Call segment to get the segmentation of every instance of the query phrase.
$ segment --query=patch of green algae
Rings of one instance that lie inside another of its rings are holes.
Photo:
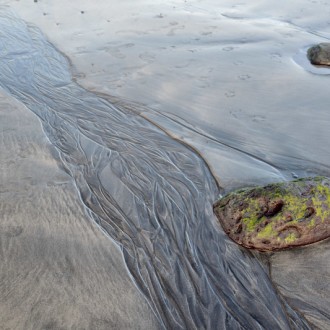
[[[242,220],[246,227],[247,232],[255,232],[258,227],[260,231],[256,236],[261,239],[275,239],[280,240],[284,239],[286,243],[293,243],[298,237],[293,233],[289,233],[286,237],[280,238],[279,233],[275,227],[277,223],[285,221],[286,225],[294,225],[301,221],[305,221],[307,226],[312,229],[315,225],[315,217],[319,217],[323,223],[325,219],[330,217],[330,189],[322,184],[322,177],[314,178],[314,181],[321,182],[310,189],[309,198],[290,192],[290,188],[283,188],[281,184],[268,185],[269,189],[259,188],[253,189],[254,193],[249,192],[245,192],[246,196],[243,203],[247,206],[242,211]],[[260,217],[261,208],[259,200],[263,197],[273,200],[280,199],[284,202],[283,209],[271,218],[271,222],[267,224],[261,229],[259,225],[263,222],[266,222],[268,218],[264,215]],[[308,207],[313,207],[315,214],[310,219],[306,219],[306,211]],[[295,181],[296,186],[291,190],[298,191],[300,185],[302,188],[306,183],[301,180]],[[285,218],[290,216],[289,221]]]
[[[291,233],[284,239],[286,243],[291,243],[295,242],[295,241],[297,238],[297,236],[293,233]]]
[[[267,225],[266,225],[264,229],[258,233],[257,237],[260,238],[266,239],[270,237],[273,237],[275,235],[276,231],[274,231],[273,226],[271,223]]]
[[[329,216],[330,202],[330,190],[328,187],[321,185],[317,185],[315,189],[315,195],[312,199],[313,204],[315,209],[316,216],[320,217],[321,221],[324,222],[326,218],[330,217]],[[325,200],[321,199],[325,198]]]

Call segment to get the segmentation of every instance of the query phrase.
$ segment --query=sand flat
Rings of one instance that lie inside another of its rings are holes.
[[[0,230],[0,328],[7,329],[158,329],[158,323],[144,298],[130,280],[118,247],[89,220],[75,191],[72,180],[59,165],[56,160],[57,154],[44,135],[38,118],[22,105],[1,92],[0,97],[0,157],[0,213],[1,217]]]

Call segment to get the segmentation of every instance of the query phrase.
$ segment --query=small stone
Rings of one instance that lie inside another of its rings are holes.
[[[274,216],[275,215],[279,212],[280,212],[284,204],[283,200],[279,199],[275,199],[277,200],[273,200],[268,203],[268,211],[264,214],[268,217]]]
[[[312,207],[307,207],[305,212],[304,214],[304,218],[308,218],[314,214],[315,213],[315,209]]]
[[[214,211],[225,233],[233,240],[244,247],[264,251],[272,251],[310,244],[330,237],[330,179],[325,177],[316,177],[295,180],[287,182],[271,184],[266,186],[238,190],[227,195],[214,204]]]
[[[307,56],[311,63],[315,65],[319,65],[330,66],[330,43],[321,43],[310,48],[309,48],[307,52]]]

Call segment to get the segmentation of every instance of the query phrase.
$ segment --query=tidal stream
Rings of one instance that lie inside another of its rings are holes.
[[[163,327],[170,329],[310,329],[309,325],[276,292],[263,265],[251,254],[241,249],[228,239],[219,226],[212,212],[212,205],[219,195],[220,189],[207,164],[193,148],[172,138],[162,130],[135,112],[117,105],[83,88],[72,80],[69,60],[50,44],[38,29],[27,24],[8,11],[1,11],[0,16],[0,86],[9,94],[21,102],[40,118],[46,135],[58,152],[63,166],[72,178],[88,214],[121,248],[127,268],[133,281],[146,298]]]

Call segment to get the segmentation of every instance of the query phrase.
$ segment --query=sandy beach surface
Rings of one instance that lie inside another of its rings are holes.
[[[170,1],[165,4],[157,1],[127,1],[120,3],[101,0],[95,5],[86,0],[77,2],[53,1],[24,2],[8,0],[4,1],[27,21],[40,27],[50,41],[72,60],[74,78],[81,84],[91,90],[116,97],[123,101],[146,105],[145,115],[183,140],[197,147],[207,159],[222,186],[229,189],[238,186],[277,181],[290,178],[294,175],[303,176],[328,172],[329,155],[326,151],[328,127],[326,113],[328,97],[324,84],[327,75],[311,74],[293,60],[309,45],[327,40],[330,36],[328,19],[329,7],[326,3],[295,1],[282,7],[275,0],[266,5],[252,2],[248,4],[225,1],[220,4],[216,1]]]
[[[47,140],[37,117],[20,104],[7,95],[0,93],[1,159],[1,196],[0,253],[1,257],[0,272],[0,329],[154,329],[158,329],[158,323],[144,298],[136,289],[129,277],[118,247],[89,220],[84,211],[71,179],[59,165],[57,153]]]
[[[330,176],[330,155],[328,149],[330,115],[328,110],[329,98],[327,87],[330,71],[309,66],[304,57],[308,45],[330,40],[330,7],[326,2],[308,1],[294,1],[284,5],[272,0],[264,5],[255,0],[246,3],[227,1],[169,1],[165,3],[144,0],[119,2],[100,0],[96,4],[86,0],[78,1],[50,0],[24,1],[4,0],[0,9],[0,16],[19,17],[32,26],[38,27],[50,42],[69,59],[74,80],[93,94],[158,126],[172,137],[193,147],[203,157],[224,193],[236,188],[319,174]],[[217,267],[217,261],[233,277],[241,279],[241,273],[225,265],[235,263],[235,256],[242,256],[241,270],[246,268],[247,291],[260,292],[264,289],[289,305],[283,313],[279,309],[274,312],[279,318],[291,308],[307,321],[312,329],[326,329],[330,327],[330,291],[329,240],[304,248],[277,253],[269,256],[249,255],[239,249],[230,255],[231,243],[226,241],[226,249],[217,248],[218,236],[198,235],[192,228],[190,238],[184,241],[188,245],[196,239],[196,261],[202,260],[204,280],[196,281],[185,261],[179,264],[186,277],[181,274],[172,289],[169,273],[162,285],[162,307],[158,306],[152,293],[151,298],[139,287],[127,255],[123,258],[122,248],[125,244],[95,224],[103,217],[86,202],[78,171],[80,164],[71,162],[56,141],[55,133],[44,130],[30,103],[18,99],[22,88],[15,97],[10,92],[0,91],[0,169],[0,197],[0,329],[155,329],[167,327],[160,319],[171,318],[158,311],[181,309],[176,305],[201,306],[191,324],[191,328],[212,328],[205,320],[222,304],[210,304],[208,294],[198,302],[192,293],[195,285],[205,289],[215,278],[210,275]],[[125,190],[127,181],[116,178],[111,171],[97,173],[107,192],[117,196],[118,209],[126,207],[132,219],[142,215],[121,200],[131,198]],[[230,298],[225,312],[240,321],[222,325],[229,329],[244,328],[244,322],[250,322],[244,305],[254,294],[243,299]],[[79,137],[83,150],[92,158],[97,156],[98,148],[79,135],[82,129],[109,130],[111,119],[104,117],[104,126],[91,118],[88,123],[72,128],[72,136]],[[163,257],[153,264],[153,272],[168,270],[167,263],[177,265],[169,244],[168,250],[159,252]],[[130,239],[146,237],[146,247],[136,249],[149,248],[156,234],[142,226]],[[204,192],[199,182],[185,195],[198,199]],[[150,289],[149,267],[137,270]],[[203,168],[180,158],[183,170]],[[250,278],[258,270],[265,273],[257,290],[258,281]],[[210,238],[209,251],[201,242],[202,238]],[[222,238],[213,218],[210,226]],[[143,264],[151,255],[136,258]],[[263,328],[267,328],[257,316],[254,320]],[[233,280],[233,297],[239,281]],[[221,252],[225,260],[212,259]],[[162,205],[170,206],[168,200],[163,196]],[[169,292],[182,295],[177,301]],[[266,298],[258,296],[260,303],[268,303]],[[195,284],[185,286],[183,278]],[[211,292],[222,291],[215,285]],[[180,233],[185,237],[176,227],[173,237]],[[183,148],[178,154],[189,155]],[[253,319],[246,327],[253,329]],[[173,254],[181,251],[173,246]],[[8,58],[2,57],[0,67]],[[142,204],[133,200],[144,211]]]

